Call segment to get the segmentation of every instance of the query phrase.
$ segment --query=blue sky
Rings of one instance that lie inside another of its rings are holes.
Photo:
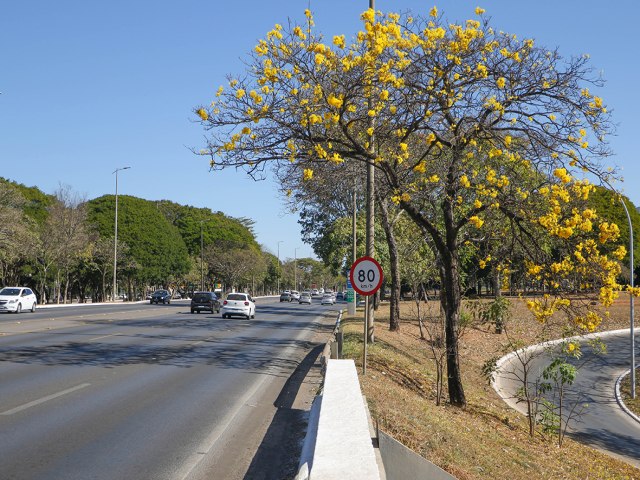
[[[258,241],[275,254],[280,243],[280,258],[312,256],[311,248],[302,243],[296,215],[287,212],[271,181],[255,183],[239,171],[209,173],[206,160],[193,155],[189,149],[204,146],[204,134],[190,110],[197,105],[208,104],[228,74],[237,75],[244,70],[242,59],[275,23],[286,24],[288,18],[302,21],[305,8],[313,10],[317,29],[329,37],[339,33],[351,38],[360,27],[359,14],[369,6],[367,0],[284,0],[231,2],[194,0],[175,1],[113,0],[106,2],[71,0],[46,1],[15,0],[3,3],[0,18],[0,176],[52,193],[63,183],[89,198],[115,193],[114,169],[129,165],[132,169],[119,173],[119,192],[152,200],[164,199],[255,219]],[[639,170],[633,138],[639,135],[637,117],[640,108],[638,55],[635,34],[640,13],[640,2],[629,0],[610,2],[556,0],[467,2],[459,1],[376,0],[376,9],[426,14],[434,4],[451,22],[473,18],[476,5],[485,8],[494,28],[536,40],[536,45],[559,49],[564,56],[591,54],[591,64],[600,71],[608,83],[599,93],[606,101],[618,126],[611,143],[616,155],[612,161],[623,169],[625,193],[640,206]]]

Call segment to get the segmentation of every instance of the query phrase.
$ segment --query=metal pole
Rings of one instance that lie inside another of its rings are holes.
[[[367,164],[366,189],[366,255],[373,258],[374,256],[374,196],[375,178],[374,161],[375,149],[374,145],[375,137],[374,131],[375,127],[375,118],[370,116],[369,125],[371,133],[369,136],[369,146],[368,150],[369,156]],[[372,306],[368,295],[365,299],[364,332],[363,337],[364,342],[363,357],[363,375],[366,375],[366,368],[367,346],[369,341],[373,342],[373,324],[374,320]],[[368,109],[371,110],[373,105],[370,90],[368,101]],[[375,0],[369,0],[369,9],[375,9]],[[371,83],[373,77],[371,74]]]
[[[634,298],[632,294],[630,294],[630,336],[631,358],[630,380],[631,392],[631,398],[634,399],[636,395],[635,390],[635,346],[634,323]],[[630,285],[633,290],[634,287],[634,255],[633,228],[631,218],[627,207],[622,196],[619,196],[620,200],[623,206],[629,223],[630,251]]]
[[[355,263],[357,256],[357,183],[356,178],[354,178],[353,199],[352,231],[352,263]],[[349,315],[355,315],[356,311],[356,293],[352,286],[351,290],[353,294],[352,299],[348,304],[348,311],[347,309]]]
[[[115,218],[114,241],[114,251],[113,274],[113,282],[112,301],[116,301],[117,291],[117,256],[118,222],[118,171],[123,170],[129,169],[131,167],[127,166],[127,167],[118,168],[112,173],[115,174]]]
[[[278,264],[277,277],[277,292],[279,295],[280,291],[280,243],[283,243],[283,241],[278,241],[277,244],[278,244],[277,251]]]
[[[366,223],[366,255],[373,258],[375,254],[375,246],[374,242],[375,238],[374,222],[375,206],[374,200],[375,196],[375,174],[374,163],[375,149],[374,145],[375,139],[375,117],[370,117],[369,126],[372,132],[369,136],[369,152],[370,156],[367,166],[367,183],[366,190],[367,194]],[[366,304],[365,312],[366,342],[374,342],[374,337],[373,324],[374,320],[373,303],[369,301]],[[375,9],[375,0],[369,0],[369,9]],[[370,91],[370,95],[368,101],[370,111],[373,105]],[[373,81],[373,75],[370,80]]]
[[[200,222],[201,238],[201,291],[204,291],[204,281],[203,260],[203,221]]]
[[[297,280],[297,250],[299,247],[295,248],[294,249],[294,288],[297,292],[298,289]]]

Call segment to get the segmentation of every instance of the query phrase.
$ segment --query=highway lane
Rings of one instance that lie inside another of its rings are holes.
[[[318,336],[329,332],[336,315],[324,316],[331,307],[281,304],[271,299],[258,302],[256,319],[222,319],[219,315],[190,314],[187,301],[169,305],[123,304],[118,306],[41,309],[34,314],[0,315],[0,451],[2,478],[31,479],[107,479],[122,478],[151,479],[242,479],[251,465],[253,473],[263,471],[255,465],[258,450],[277,410],[275,405],[292,373],[306,355],[316,347]],[[288,435],[303,433],[284,431]]]
[[[629,330],[604,335],[601,337],[607,348],[606,355],[595,355],[592,350],[585,341],[581,342],[583,355],[581,359],[572,361],[580,369],[573,385],[567,387],[567,405],[575,404],[586,405],[581,414],[569,424],[568,435],[579,441],[589,444],[640,468],[640,424],[622,410],[615,400],[615,383],[618,377],[630,368],[630,349]],[[552,352],[557,351],[557,347],[531,360],[531,371],[537,377],[551,360]],[[512,396],[520,384],[513,381],[513,375],[505,375],[498,384],[503,388],[503,395]],[[524,413],[524,403],[515,405],[510,400],[510,404]],[[512,365],[505,366],[505,370],[516,368]],[[636,352],[639,347],[636,337]]]

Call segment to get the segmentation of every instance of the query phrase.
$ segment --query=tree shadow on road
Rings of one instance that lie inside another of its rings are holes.
[[[624,435],[603,429],[584,429],[583,431],[577,432],[571,432],[567,434],[572,439],[588,445],[592,447],[615,453],[634,460],[636,466],[640,466],[640,438]]]
[[[309,352],[286,382],[274,404],[277,409],[276,413],[245,475],[245,480],[278,480],[293,479],[296,475],[303,442],[308,423],[309,409],[293,408],[298,396],[298,404],[303,404],[307,398],[306,406],[310,407],[314,394],[311,389],[318,388],[321,380],[319,358],[325,344],[318,344]],[[309,375],[312,368],[318,375]],[[310,383],[305,383],[306,378]]]

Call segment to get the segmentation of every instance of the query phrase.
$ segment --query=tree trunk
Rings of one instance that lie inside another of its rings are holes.
[[[500,271],[494,268],[494,278],[493,276],[494,284],[494,301],[499,302],[502,295],[501,292],[501,278]],[[503,320],[500,316],[499,318],[495,318],[495,334],[502,334]]]
[[[398,250],[397,243],[393,230],[393,226],[389,220],[388,208],[383,199],[377,197],[380,210],[380,215],[387,242],[390,257],[391,281],[390,312],[390,322],[389,327],[390,331],[400,331],[400,326],[399,322],[400,318],[400,293],[401,285]]]
[[[456,250],[449,250],[446,255],[442,255],[440,274],[442,286],[441,301],[445,316],[446,361],[449,398],[451,404],[462,407],[466,405],[466,400],[462,383],[459,359],[458,341],[459,321],[461,302],[461,296],[459,280],[459,263]]]

